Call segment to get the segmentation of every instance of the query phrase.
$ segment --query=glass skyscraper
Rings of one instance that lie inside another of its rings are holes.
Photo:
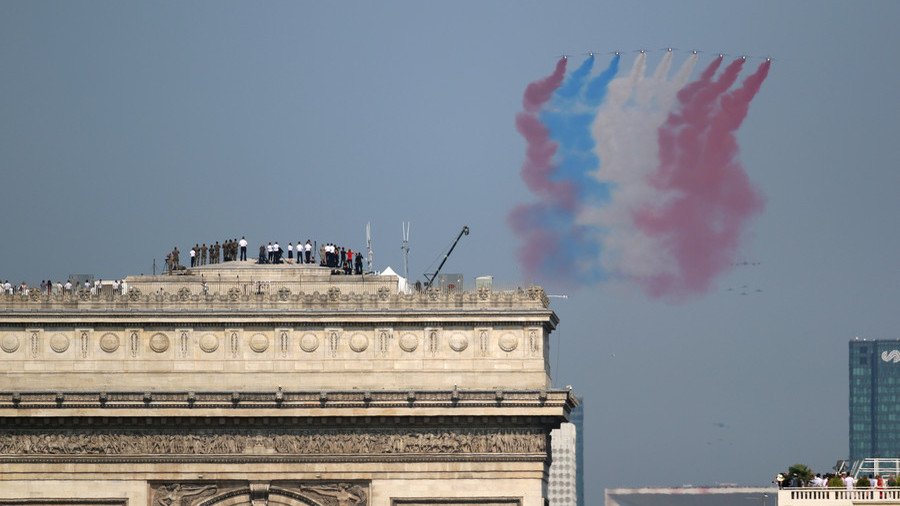
[[[900,457],[900,394],[900,340],[854,340],[849,343],[849,460],[854,461],[872,457],[891,458]]]

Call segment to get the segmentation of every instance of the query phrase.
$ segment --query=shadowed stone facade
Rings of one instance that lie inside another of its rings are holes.
[[[242,261],[193,269],[177,275],[128,277],[125,292],[0,295],[0,504],[259,505],[410,505],[425,504],[541,506],[545,496],[549,431],[565,419],[576,401],[568,392],[549,388],[548,338],[558,322],[542,290],[399,293],[395,276],[336,276],[314,266],[258,266]]]

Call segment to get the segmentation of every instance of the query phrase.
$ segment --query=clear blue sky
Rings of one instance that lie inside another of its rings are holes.
[[[763,265],[734,269],[708,296],[677,305],[648,300],[632,286],[612,282],[572,292],[568,300],[553,300],[562,323],[553,340],[555,382],[573,385],[586,399],[588,501],[598,505],[604,487],[719,483],[766,484],[776,472],[797,461],[823,471],[847,453],[847,341],[853,337],[900,338],[900,280],[898,96],[900,72],[893,62],[900,44],[900,2],[480,2],[3,2],[0,10],[0,279],[36,281],[85,272],[108,278],[149,271],[172,247],[245,235],[252,241],[314,239],[364,247],[364,223],[374,222],[377,264],[401,269],[400,222],[412,221],[411,272],[421,274],[466,223],[471,228],[446,267],[468,277],[492,273],[505,286],[525,283],[514,258],[515,240],[504,219],[511,207],[531,199],[518,175],[525,147],[513,124],[526,83],[551,72],[558,54],[621,50],[677,48],[777,57],[739,135],[742,163],[767,198],[766,210],[752,225],[743,257]],[[741,298],[726,289],[744,284],[764,290]]]

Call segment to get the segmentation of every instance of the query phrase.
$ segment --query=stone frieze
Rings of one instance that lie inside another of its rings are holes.
[[[453,454],[532,454],[543,453],[547,450],[546,436],[541,429],[524,429],[414,430],[385,429],[309,430],[272,433],[252,430],[221,432],[199,432],[72,430],[62,432],[8,431],[0,433],[0,455],[40,456],[46,455],[294,455],[392,455]]]

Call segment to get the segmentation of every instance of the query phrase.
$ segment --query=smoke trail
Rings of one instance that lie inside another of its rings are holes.
[[[528,142],[521,176],[538,201],[513,209],[507,220],[521,242],[517,255],[527,276],[546,284],[566,286],[589,284],[614,277],[639,283],[650,296],[676,299],[705,292],[714,280],[733,260],[744,227],[762,208],[762,199],[737,161],[738,148],[735,135],[769,70],[767,62],[733,91],[745,60],[734,60],[719,75],[724,59],[714,59],[694,82],[688,83],[698,57],[691,54],[673,74],[673,53],[667,52],[649,76],[646,53],[638,56],[628,74],[616,77],[621,58],[617,55],[604,70],[591,79],[594,60],[591,56],[564,80],[566,60],[559,61],[555,73],[526,87],[522,111],[516,118],[517,129]]]
[[[597,279],[600,274],[593,259],[599,256],[599,242],[581,226],[576,223],[577,210],[587,202],[604,200],[609,196],[606,187],[589,175],[598,169],[599,161],[593,151],[594,142],[590,129],[598,105],[605,94],[606,86],[617,71],[620,58],[617,54],[604,71],[589,79],[595,58],[591,55],[558,88],[550,101],[541,108],[539,118],[555,148],[552,165],[540,160],[546,171],[532,171],[546,180],[539,184],[535,181],[526,181],[530,189],[540,198],[539,203],[517,207],[509,217],[510,223],[523,242],[519,252],[519,257],[529,276],[541,276],[545,282],[561,286]],[[542,137],[538,143],[524,126],[532,126],[533,116],[519,118],[520,129],[529,141],[529,148],[545,145]],[[540,156],[550,156],[550,151],[541,150]]]
[[[743,231],[750,219],[762,210],[763,200],[737,159],[738,147],[734,134],[746,117],[750,103],[768,74],[770,63],[766,61],[735,90],[726,92],[737,79],[744,62],[742,58],[730,63],[717,80],[711,80],[718,66],[715,61],[697,80],[678,94],[679,107],[659,130],[659,166],[649,179],[650,185],[664,196],[659,203],[644,206],[634,213],[635,224],[646,235],[653,238],[672,261],[668,268],[638,278],[648,295],[677,299],[706,292],[715,277],[726,269],[733,261]]]
[[[542,265],[548,264],[548,256],[553,254],[553,250],[560,242],[560,236],[547,223],[575,208],[575,189],[570,183],[550,180],[555,167],[552,161],[558,147],[550,138],[548,130],[541,122],[537,114],[563,82],[567,62],[567,58],[560,58],[552,75],[527,85],[523,98],[523,111],[516,116],[516,128],[526,140],[526,158],[521,169],[522,178],[530,190],[541,198],[540,204],[521,205],[514,209],[507,218],[512,229],[520,238],[521,244],[517,255],[527,275],[532,278]]]
[[[563,84],[555,94],[548,108],[541,113],[540,118],[549,131],[550,137],[558,146],[556,157],[556,170],[553,175],[553,179],[559,181],[570,181],[578,192],[579,199],[604,200],[608,197],[608,188],[590,174],[599,168],[599,160],[593,150],[595,143],[591,133],[591,125],[595,117],[598,105],[605,94],[607,85],[618,70],[620,56],[616,55],[610,62],[607,68],[589,81],[586,80],[594,61],[592,54]]]
[[[526,88],[523,99],[524,111],[516,116],[516,128],[527,142],[526,157],[521,170],[522,177],[529,189],[567,208],[574,208],[574,189],[568,183],[551,181],[550,176],[553,171],[553,157],[558,146],[550,139],[547,129],[541,122],[537,114],[540,109],[551,97],[553,93],[562,83],[566,67],[567,59],[562,57],[557,63],[554,73],[543,79],[529,84]]]
[[[570,74],[570,75],[556,91],[554,94],[554,101],[558,103],[576,99],[581,92],[585,81],[590,74],[594,63],[594,56],[590,55],[577,69]]]
[[[668,260],[660,254],[654,241],[634,227],[633,216],[634,210],[656,199],[656,192],[645,180],[658,167],[657,130],[664,123],[674,104],[676,93],[686,85],[698,57],[693,55],[686,59],[673,77],[669,77],[673,54],[667,53],[650,78],[645,78],[646,57],[643,53],[636,59],[629,74],[614,80],[609,84],[609,95],[601,107],[593,126],[593,135],[597,141],[597,153],[602,162],[602,168],[594,176],[603,183],[614,189],[608,202],[601,206],[586,207],[582,212],[578,222],[595,227],[601,236],[601,268],[611,276],[632,279],[656,272]]]
[[[523,98],[523,106],[526,113],[534,113],[545,103],[549,100],[554,91],[559,87],[563,79],[565,73],[567,62],[567,58],[563,57],[557,63],[554,72],[550,75],[541,80],[530,83],[526,88]]]
[[[620,62],[620,55],[616,54],[612,59],[607,69],[590,81],[585,92],[585,100],[589,107],[595,107],[599,105],[606,95],[608,86],[617,73]]]

